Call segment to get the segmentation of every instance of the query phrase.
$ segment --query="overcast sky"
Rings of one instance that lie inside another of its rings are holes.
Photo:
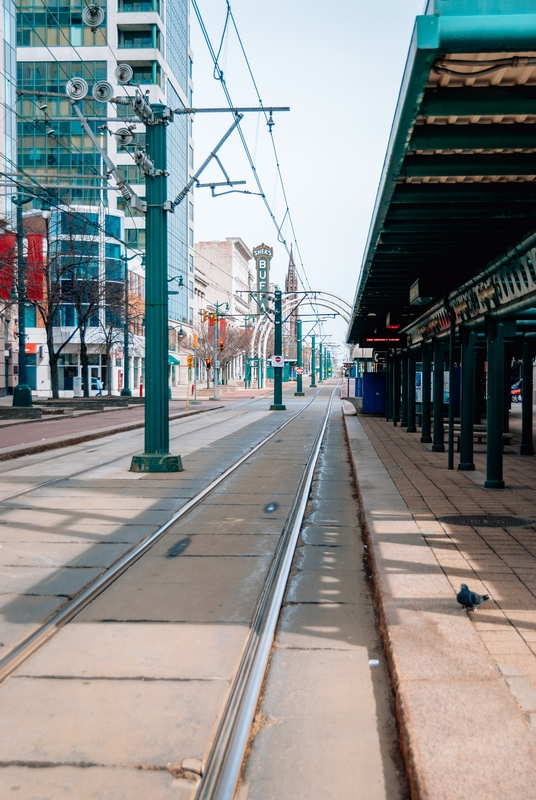
[[[264,105],[290,106],[291,112],[274,114],[274,138],[302,259],[312,289],[335,292],[352,303],[415,17],[423,10],[424,0],[334,0],[330,3],[313,0],[232,0],[231,6]],[[277,242],[277,231],[260,197],[235,193],[213,200],[208,189],[197,189],[195,197],[195,241],[241,237],[250,248],[263,242],[275,248],[272,279],[283,287],[288,261],[284,247]],[[253,112],[241,123],[264,191],[280,226],[286,207],[277,179],[275,162],[265,119]],[[192,9],[191,40],[194,57],[194,107],[226,106],[221,84],[215,80],[209,53]],[[222,46],[220,61],[234,105],[257,105],[256,96],[236,35],[230,25]],[[196,170],[232,122],[231,114],[197,115],[194,126]],[[233,180],[247,180],[246,190],[258,191],[236,131],[220,152],[225,169]],[[215,49],[219,48],[226,12],[226,0],[197,0]],[[338,343],[345,341],[347,325],[340,320],[325,322],[325,328]],[[203,174],[203,181],[223,179],[215,164]],[[294,237],[287,219],[281,232],[289,244]],[[299,274],[304,274],[296,257]]]

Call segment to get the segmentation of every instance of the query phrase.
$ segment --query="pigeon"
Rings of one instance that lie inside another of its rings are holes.
[[[480,595],[470,590],[466,584],[461,584],[460,590],[456,596],[457,602],[469,611],[474,611],[478,608],[479,604],[489,599],[489,595]]]

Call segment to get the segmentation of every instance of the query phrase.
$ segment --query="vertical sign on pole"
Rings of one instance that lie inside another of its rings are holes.
[[[295,396],[304,396],[302,379],[303,373],[302,344],[302,321],[298,317],[297,322],[297,370],[296,368],[297,382]]]
[[[282,403],[282,388],[284,363],[282,333],[282,294],[280,290],[275,290],[275,297],[274,332],[274,348],[275,352],[272,359],[274,374],[274,401],[269,410],[286,410],[286,406]]]
[[[268,307],[269,277],[270,275],[270,266],[273,255],[273,248],[263,243],[253,249],[253,253],[256,264],[257,290],[257,302],[259,312],[266,312]]]

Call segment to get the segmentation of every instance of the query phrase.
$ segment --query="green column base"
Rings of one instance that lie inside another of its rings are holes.
[[[296,392],[295,391],[294,396],[303,397],[305,396],[305,393],[303,392]]]
[[[463,471],[474,471],[475,467],[474,463],[470,462],[460,462],[458,466],[458,470]]]
[[[271,404],[269,410],[286,410],[286,406],[283,404]]]
[[[431,436],[421,436],[420,438],[420,442],[423,443],[432,443],[432,441],[433,441]]]
[[[520,450],[520,455],[527,455],[531,456],[534,455],[534,449],[533,445],[521,445]]]
[[[441,453],[445,452],[445,448],[444,444],[442,445],[432,445],[432,452],[441,452]]]
[[[408,433],[416,433],[417,431],[415,426],[407,426],[406,431]]]
[[[504,480],[485,480],[484,484],[484,488],[499,489],[501,489],[505,487],[505,485]]]
[[[310,388],[317,388],[317,385],[312,383],[310,384]]]
[[[32,390],[28,385],[24,384],[19,384],[14,389],[12,405],[15,407],[33,407],[32,394]]]
[[[120,396],[132,396],[132,392],[130,388],[123,388],[120,393]]]
[[[135,472],[179,472],[184,470],[180,456],[168,454],[143,454],[133,456],[132,459],[130,471]]]

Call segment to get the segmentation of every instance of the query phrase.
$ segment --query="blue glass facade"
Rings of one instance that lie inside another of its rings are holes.
[[[16,103],[16,83],[17,73],[16,50],[16,10],[15,3],[11,0],[3,0],[3,30],[4,34],[3,53],[4,60],[3,71],[3,95],[4,107],[2,115],[4,122],[4,134],[3,149],[5,172],[12,172],[17,162],[17,133],[15,109]]]

